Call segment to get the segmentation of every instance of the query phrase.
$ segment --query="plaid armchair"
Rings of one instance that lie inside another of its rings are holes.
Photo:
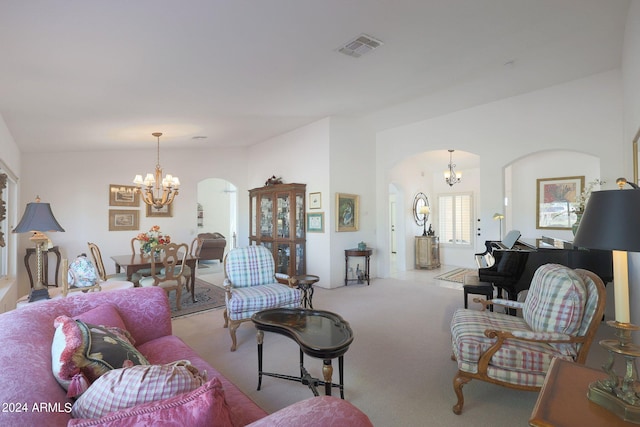
[[[271,252],[262,245],[233,249],[226,256],[224,260],[225,279],[224,284],[226,292],[226,307],[223,314],[225,322],[224,327],[229,329],[232,341],[231,351],[235,351],[237,343],[236,338],[236,330],[243,321],[249,320],[253,314],[264,309],[284,307],[296,307],[300,306],[301,294],[300,290],[294,287],[278,283],[276,278],[287,279],[288,275],[275,273],[275,264]]]
[[[585,270],[576,269],[554,264],[547,264],[537,268],[525,301],[521,302],[498,299],[483,302],[483,310],[458,309],[454,314],[451,324],[453,359],[457,361],[458,371],[452,383],[458,399],[452,410],[460,415],[464,402],[462,387],[472,379],[476,379],[512,388],[535,391],[540,390],[551,361],[555,357],[584,364],[591,344],[605,308],[605,289],[601,279],[595,274]],[[522,318],[484,310],[490,304],[504,306],[521,310]]]

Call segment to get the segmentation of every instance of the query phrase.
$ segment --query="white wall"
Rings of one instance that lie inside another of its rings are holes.
[[[87,241],[99,244],[108,273],[114,272],[114,264],[109,260],[109,256],[130,253],[130,239],[139,231],[108,231],[108,209],[130,209],[109,206],[109,184],[131,185],[134,174],[153,170],[156,158],[151,150],[137,150],[124,153],[116,151],[53,153],[31,153],[23,158],[23,169],[25,173],[20,182],[22,199],[21,205],[32,200],[39,194],[43,202],[49,202],[55,215],[65,232],[48,234],[54,244],[59,246],[63,257],[70,258],[87,251]],[[179,176],[181,181],[180,193],[174,202],[172,218],[145,218],[145,204],[140,205],[140,231],[144,231],[157,224],[177,242],[189,243],[199,231],[196,225],[197,193],[197,183],[206,178],[218,177],[228,180],[246,195],[246,151],[242,149],[217,149],[171,150],[161,149],[161,162],[164,172]],[[19,295],[28,294],[29,286],[24,268],[19,265],[20,279]],[[27,236],[20,235],[18,254],[24,254],[26,248],[31,246]],[[246,242],[248,237],[248,223],[240,222],[238,235]],[[239,212],[248,212],[247,198],[238,198]]]
[[[378,228],[383,228],[389,219],[383,208],[386,203],[388,185],[391,181],[387,172],[405,158],[427,151],[445,147],[465,151],[479,155],[481,164],[479,180],[481,199],[478,213],[482,227],[480,240],[494,240],[499,233],[498,223],[491,219],[503,204],[504,192],[504,168],[516,160],[537,152],[560,149],[585,153],[600,158],[600,169],[604,178],[610,181],[613,176],[619,174],[627,151],[623,150],[621,76],[619,71],[610,71],[579,80],[487,104],[428,120],[379,132],[376,139],[376,183],[378,198]],[[381,257],[379,267],[383,276],[387,273],[388,258]],[[594,175],[585,164],[584,170],[576,175]],[[380,246],[385,244],[385,239],[378,236]],[[555,172],[562,177],[564,167]],[[472,259],[472,249],[464,257]],[[448,262],[458,262],[459,258],[450,258]],[[513,215],[520,215],[517,209]],[[412,195],[405,194],[407,200]]]

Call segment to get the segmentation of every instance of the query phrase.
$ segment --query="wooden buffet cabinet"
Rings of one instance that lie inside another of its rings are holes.
[[[435,236],[415,236],[415,264],[417,269],[423,268],[428,269],[440,268],[439,249],[439,238]]]
[[[305,207],[306,184],[275,184],[249,190],[250,205],[249,244],[261,244],[271,250],[274,258],[277,273],[283,273],[292,276],[306,274],[306,258]]]

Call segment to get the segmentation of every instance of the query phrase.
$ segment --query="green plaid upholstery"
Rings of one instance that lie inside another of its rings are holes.
[[[275,266],[272,254],[268,249],[260,245],[256,245],[235,249],[229,252],[225,261],[225,271],[228,281],[232,283],[234,288],[238,288],[252,286],[258,286],[276,282],[275,278]]]
[[[451,324],[452,346],[459,370],[477,374],[479,357],[496,341],[484,335],[487,329],[510,332],[518,337],[540,339],[566,339],[571,335],[584,335],[596,311],[598,303],[598,293],[596,284],[582,272],[573,270],[563,266],[547,264],[537,270],[523,306],[523,318],[494,312],[460,309],[455,312]],[[489,377],[508,383],[538,387],[542,385],[551,360],[555,357],[571,361],[575,360],[578,348],[573,344],[528,342],[508,338],[502,346],[492,357],[487,372]],[[528,311],[529,319],[525,318],[524,313]],[[535,313],[544,318],[534,318]]]
[[[265,309],[279,307],[299,307],[302,293],[299,289],[290,287],[277,282],[275,274],[275,266],[271,252],[263,246],[251,246],[232,250],[227,255],[225,262],[225,270],[226,274],[225,285],[231,285],[231,299],[227,294],[226,299],[227,312],[230,320],[241,320],[250,318],[254,313]]]

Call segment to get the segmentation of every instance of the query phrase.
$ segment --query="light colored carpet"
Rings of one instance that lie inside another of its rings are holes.
[[[463,306],[463,295],[460,284],[453,288],[450,282],[435,280],[434,276],[453,267],[439,270],[411,271],[397,275],[393,278],[372,280],[370,286],[355,284],[330,290],[316,288],[313,303],[315,308],[337,312],[350,322],[356,338],[345,356],[345,398],[365,412],[376,426],[384,427],[391,426],[526,426],[537,397],[537,393],[509,389],[473,380],[464,387],[465,403],[462,415],[456,415],[450,410],[456,401],[452,386],[452,379],[456,371],[456,363],[450,359],[451,349],[449,326],[454,310]],[[313,395],[308,388],[298,383],[268,377],[264,377],[262,390],[257,391],[257,353],[254,328],[250,323],[244,322],[237,331],[238,349],[233,353],[229,351],[231,341],[227,329],[223,328],[222,309],[173,320],[174,333],[185,341],[269,413]],[[278,334],[264,333],[264,370],[293,375],[298,375],[298,348],[292,340]],[[587,364],[598,369],[606,358],[606,352],[597,345],[598,340],[612,337],[610,329],[604,326],[594,341]],[[304,363],[313,376],[321,377],[322,361],[306,357]],[[612,313],[612,286],[607,287],[610,304],[606,313]],[[334,379],[339,374],[335,362]]]

